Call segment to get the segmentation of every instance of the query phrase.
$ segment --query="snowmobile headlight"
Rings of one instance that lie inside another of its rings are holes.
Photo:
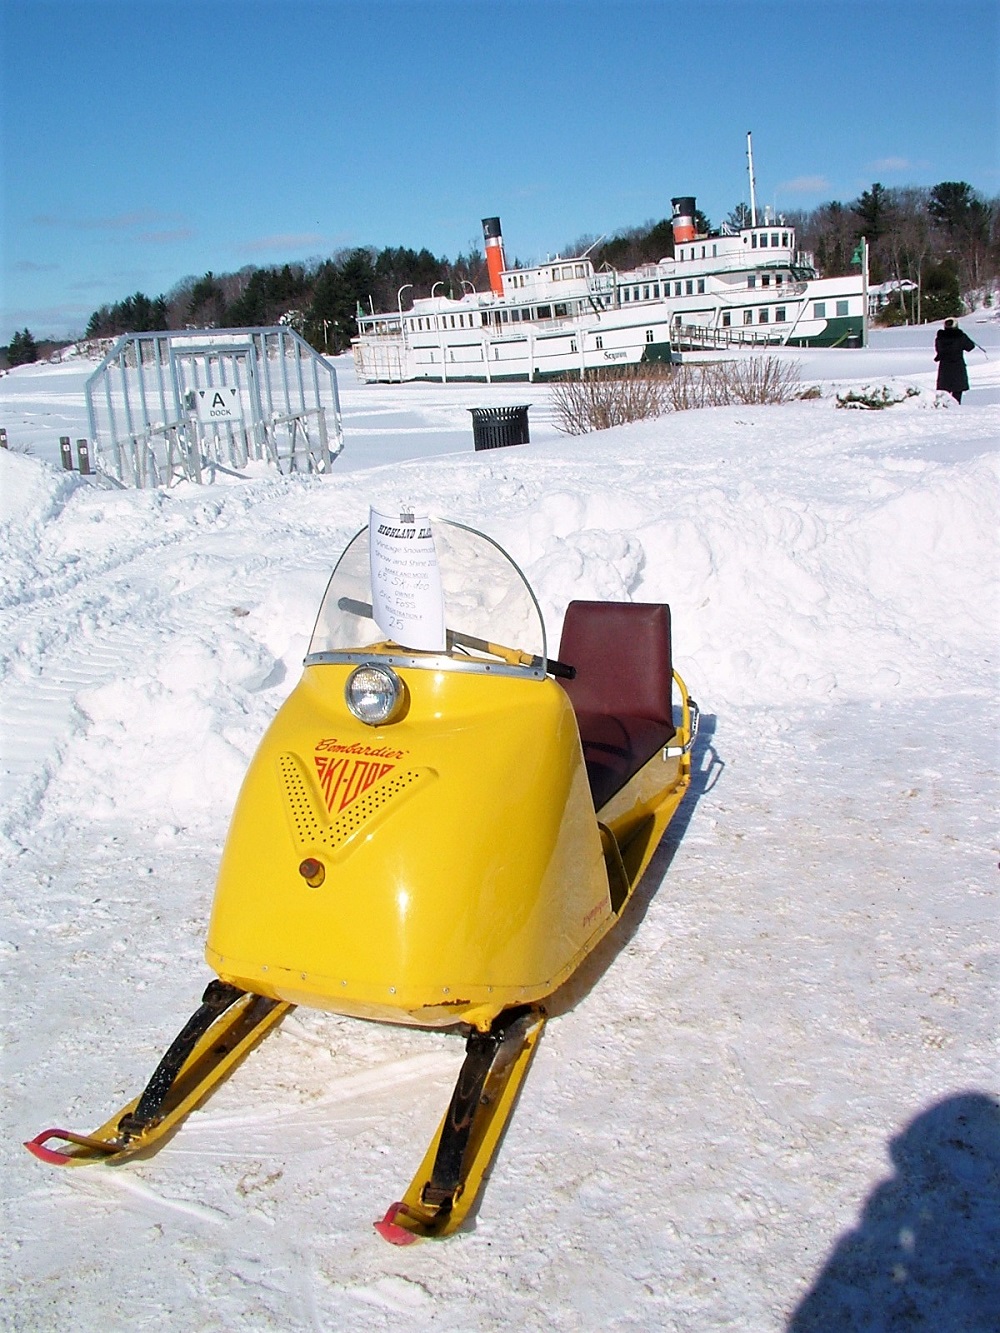
[[[387,666],[368,664],[355,668],[348,678],[345,689],[345,697],[348,708],[357,719],[370,726],[376,726],[393,721],[401,712],[405,703],[405,686],[397,674]]]

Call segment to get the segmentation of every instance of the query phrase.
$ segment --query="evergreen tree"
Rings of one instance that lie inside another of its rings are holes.
[[[6,350],[8,360],[11,367],[33,363],[38,359],[38,351],[36,342],[29,329],[25,328],[24,330],[15,332]]]
[[[949,233],[975,234],[985,239],[988,217],[988,211],[982,201],[977,198],[971,186],[964,182],[941,182],[931,190],[927,211],[935,222]]]
[[[346,252],[322,265],[314,283],[312,301],[306,313],[305,335],[313,346],[334,352],[342,350],[357,333],[357,308],[368,310],[373,303],[377,275],[372,251],[363,246]],[[396,292],[393,292],[393,301],[381,308],[394,308]]]
[[[187,306],[187,318],[193,323],[206,327],[219,326],[225,321],[226,304],[222,286],[210,270],[200,279],[196,281],[190,293]]]
[[[958,316],[963,312],[959,280],[953,262],[946,261],[929,267],[924,276],[922,294],[922,317],[925,322],[932,322],[946,318]]]
[[[110,337],[122,334],[165,330],[167,326],[167,303],[164,296],[150,298],[140,291],[113,306],[103,306],[91,315],[86,331],[86,337]]]
[[[253,269],[241,294],[226,309],[226,322],[232,327],[270,327],[290,308],[308,293],[309,287],[301,266],[294,267],[286,264],[280,268]]]
[[[990,251],[991,210],[967,182],[941,182],[931,190],[928,208],[930,216],[947,238],[949,252],[957,261],[960,285],[966,290],[981,286],[986,278]],[[994,250],[993,259],[993,273],[998,256]]]
[[[857,237],[866,236],[870,246],[874,246],[891,225],[891,209],[885,188],[877,181],[855,201],[851,206],[858,219]]]

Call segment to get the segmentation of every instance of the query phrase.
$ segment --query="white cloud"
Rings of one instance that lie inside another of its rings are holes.
[[[914,170],[915,164],[908,159],[897,156],[887,156],[870,163],[870,172],[896,173]]]
[[[276,234],[257,238],[241,243],[238,248],[242,251],[251,252],[281,250],[295,250],[304,248],[324,245],[326,240],[321,233],[290,233],[288,234]]]
[[[182,220],[178,214],[169,214],[152,210],[136,210],[119,214],[102,217],[78,217],[41,214],[34,216],[32,220],[35,225],[50,227],[67,227],[74,230],[88,231],[92,230],[113,232],[130,231],[140,227],[149,227],[158,224],[176,224]]]
[[[824,193],[830,190],[830,184],[826,177],[821,175],[803,175],[780,183],[779,190],[784,194]]]

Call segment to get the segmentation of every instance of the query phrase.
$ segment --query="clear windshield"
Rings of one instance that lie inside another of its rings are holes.
[[[420,667],[514,671],[538,676],[544,674],[546,649],[544,625],[539,606],[521,571],[498,545],[482,533],[452,522],[433,520],[432,531],[443,591],[447,646],[445,653],[420,653],[390,640],[372,617],[372,603],[369,528],[358,533],[339,559],[324,595],[305,664],[351,659],[360,652],[367,660],[374,655]]]

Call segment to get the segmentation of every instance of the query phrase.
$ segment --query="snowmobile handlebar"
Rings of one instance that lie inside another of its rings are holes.
[[[551,657],[545,659],[502,645],[449,629],[446,633],[446,641],[449,649],[455,646],[471,649],[498,657],[512,665],[529,666],[537,669],[541,667],[544,659],[546,671],[555,677],[572,680],[576,675],[576,668]],[[368,619],[373,619],[373,609],[371,605],[348,597],[340,597],[337,602],[340,610]]]

